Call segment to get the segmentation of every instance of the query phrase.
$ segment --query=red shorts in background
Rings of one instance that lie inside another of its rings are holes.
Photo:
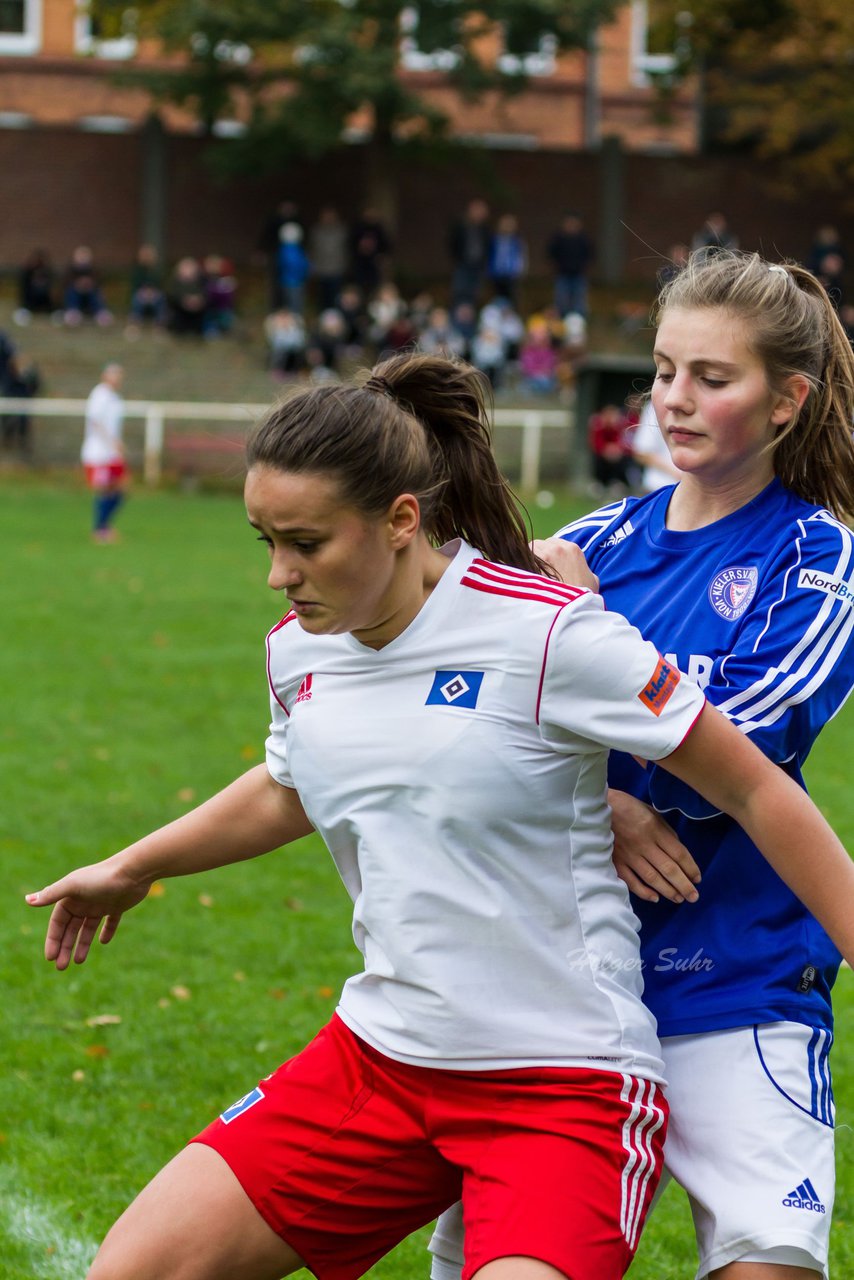
[[[356,1280],[404,1238],[462,1197],[466,1235],[465,1280],[494,1258],[521,1255],[542,1259],[576,1280],[619,1280],[630,1264],[661,1169],[667,1110],[660,1088],[650,1081],[611,1071],[549,1067],[485,1072],[461,1072],[403,1064],[372,1049],[335,1017],[303,1051],[284,1064],[193,1140],[212,1147],[225,1159],[261,1216],[321,1280]]]
[[[124,460],[110,463],[93,465],[86,464],[84,468],[88,485],[93,489],[108,488],[117,485],[127,477],[128,469]]]

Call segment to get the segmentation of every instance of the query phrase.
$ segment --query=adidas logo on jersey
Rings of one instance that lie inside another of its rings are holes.
[[[303,679],[297,692],[296,703],[298,703],[310,700],[312,696],[312,673],[307,673]]]
[[[634,530],[631,520],[628,520],[621,526],[603,542],[599,544],[599,549],[607,549],[616,545],[627,538]]]
[[[816,1192],[809,1178],[805,1178],[801,1184],[793,1190],[782,1200],[782,1204],[786,1207],[806,1210],[822,1214],[826,1214],[826,1209]]]

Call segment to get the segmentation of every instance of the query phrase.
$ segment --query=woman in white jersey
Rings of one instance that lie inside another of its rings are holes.
[[[85,959],[98,928],[105,942],[156,880],[255,857],[316,829],[323,835],[353,901],[353,932],[364,966],[344,987],[335,1017],[306,1049],[250,1090],[163,1169],[112,1228],[93,1265],[90,1280],[274,1280],[306,1264],[321,1280],[354,1280],[401,1239],[461,1196],[468,1226],[465,1274],[487,1280],[618,1280],[629,1264],[658,1174],[666,1111],[658,1086],[661,1066],[651,1018],[640,1001],[635,923],[611,862],[605,771],[608,744],[657,761],[735,816],[854,958],[854,870],[839,842],[804,794],[703,701],[702,693],[594,595],[539,575],[521,521],[490,453],[480,375],[445,359],[407,355],[381,363],[364,387],[313,387],[273,410],[250,444],[246,497],[249,519],[271,552],[270,586],[287,594],[291,610],[267,638],[272,718],[266,761],[200,807],[103,862],[77,870],[27,900],[52,907],[45,955],[61,969]]]
[[[826,291],[813,275],[794,264],[770,264],[755,254],[696,254],[664,290],[657,305],[656,374],[651,403],[679,473],[679,483],[650,496],[613,503],[562,530],[554,561],[567,581],[584,582],[585,554],[609,607],[625,615],[679,668],[698,679],[708,699],[802,786],[802,766],[819,731],[839,710],[854,684],[854,517],[854,355]],[[670,1108],[665,1167],[688,1193],[700,1252],[698,1276],[724,1280],[813,1280],[826,1275],[834,1190],[834,1111],[829,1067],[833,1028],[830,991],[840,960],[832,941],[761,858],[744,831],[658,769],[614,752],[609,763],[618,870],[634,893],[640,923],[645,1001],[658,1022]],[[452,1280],[460,1274],[459,1224],[446,1214],[434,1237],[434,1280]]]

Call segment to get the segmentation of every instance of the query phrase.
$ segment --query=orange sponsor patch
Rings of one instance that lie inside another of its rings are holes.
[[[663,657],[659,656],[658,663],[650,680],[643,690],[638,694],[639,699],[654,715],[659,716],[680,680],[680,674],[677,668],[666,661]]]

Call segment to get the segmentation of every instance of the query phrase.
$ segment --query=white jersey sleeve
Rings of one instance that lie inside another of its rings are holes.
[[[589,593],[559,613],[549,636],[544,660],[538,712],[541,736],[554,749],[567,753],[598,751],[605,746],[654,760],[669,755],[685,739],[705,703],[701,690],[669,663],[621,615],[605,611],[600,597]]]

